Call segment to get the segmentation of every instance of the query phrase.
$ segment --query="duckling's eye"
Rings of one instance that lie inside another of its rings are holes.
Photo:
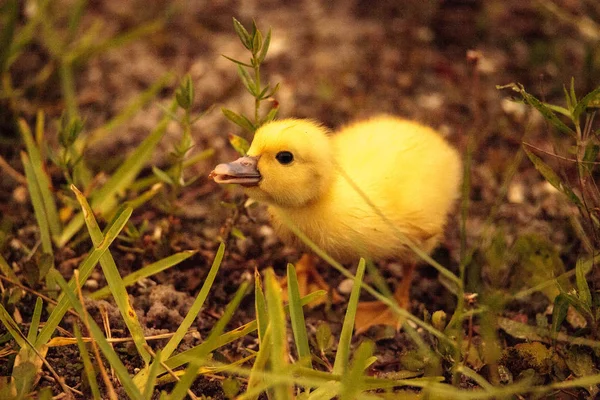
[[[294,157],[292,153],[288,151],[282,151],[278,153],[277,153],[276,157],[275,157],[280,164],[285,165],[289,164],[293,161]]]

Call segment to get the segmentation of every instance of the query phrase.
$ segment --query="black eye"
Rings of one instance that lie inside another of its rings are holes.
[[[278,153],[277,152],[276,158],[280,164],[285,165],[289,164],[293,161],[294,157],[292,153],[288,151],[282,151]]]

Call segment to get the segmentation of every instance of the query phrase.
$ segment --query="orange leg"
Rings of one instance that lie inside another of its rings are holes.
[[[369,302],[363,302],[359,303],[355,321],[355,330],[356,334],[366,332],[371,326],[380,325],[386,325],[393,326],[399,329],[404,321],[404,319],[395,314],[386,304],[380,301],[371,301]],[[410,290],[414,276],[415,263],[403,264],[403,277],[401,283],[394,293],[394,298],[400,307],[405,309],[409,306],[410,300]]]

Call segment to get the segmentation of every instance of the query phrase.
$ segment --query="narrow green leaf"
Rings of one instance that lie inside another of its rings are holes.
[[[246,48],[250,50],[252,45],[251,36],[248,32],[244,27],[237,19],[233,18],[233,21],[234,29],[236,32],[242,43]]]
[[[369,367],[371,357],[374,349],[374,343],[368,340],[360,344],[355,354],[352,365],[346,373],[342,375],[340,396],[340,400],[353,400],[364,390],[365,382],[365,369]]]
[[[270,45],[271,37],[271,29],[269,29],[261,48],[260,52],[257,57],[257,61],[260,65],[263,62],[267,54]]]
[[[263,41],[262,34],[258,28],[257,28],[255,23],[253,20],[253,26],[252,47],[252,54],[256,54],[260,51],[262,44]]]
[[[540,158],[525,147],[523,149],[528,157],[534,165],[534,166],[546,180],[550,184],[562,193],[567,196],[568,199],[579,207],[584,206],[578,196],[574,193],[572,189],[565,185],[563,183],[561,179],[552,169],[549,165],[548,165]]]
[[[9,60],[13,46],[14,35],[19,16],[19,0],[8,0],[2,7],[0,16],[4,17],[2,22],[3,28],[0,32],[0,74],[2,75],[7,69]]]
[[[25,335],[21,331],[17,324],[4,307],[0,301],[0,321],[1,321],[20,348],[27,348],[27,343],[25,339]]]
[[[116,215],[114,220],[109,225],[101,245],[93,249],[79,267],[80,272],[79,276],[80,278],[79,285],[83,285],[90,275],[103,254],[117,237],[131,216],[132,211],[129,207]],[[61,321],[68,308],[69,302],[67,298],[63,296],[58,302],[39,334],[35,343],[35,346],[38,350],[49,341],[56,328]],[[74,291],[76,283],[72,278],[69,284]],[[49,276],[55,270],[51,269]]]
[[[70,7],[71,9],[69,14],[68,33],[70,40],[74,39],[77,32],[78,27],[80,26],[81,18],[83,15],[88,2],[87,0],[77,0],[75,4]]]
[[[248,384],[246,394],[255,389],[264,387],[264,376],[268,369],[268,365],[271,353],[271,348],[269,344],[271,341],[271,327],[267,326],[265,333],[261,337],[260,346],[250,372],[248,379]],[[255,396],[246,396],[250,400],[258,400],[260,391]],[[271,399],[270,393],[267,393],[267,397]],[[267,390],[267,387],[260,392]]]
[[[247,118],[234,112],[230,110],[225,108],[220,108],[225,117],[245,130],[252,133],[255,131],[255,127],[251,121]]]
[[[184,319],[173,336],[162,350],[163,358],[168,359],[175,350],[181,341],[187,333],[188,330],[196,319],[208,295],[216,277],[224,255],[225,246],[222,242],[219,246],[211,267],[205,280],[197,296]]]
[[[100,263],[105,277],[123,319],[130,333],[138,351],[145,363],[149,362],[151,357],[145,346],[147,346],[143,329],[131,304],[130,303],[128,294],[113,257],[109,250],[100,257]],[[94,246],[99,247],[105,239],[99,226],[94,216],[93,212],[84,195],[72,184],[71,188],[81,206],[87,228]]]
[[[567,315],[568,310],[570,303],[568,297],[563,294],[559,294],[555,299],[553,308],[552,317],[552,333],[555,333],[559,331],[561,326]]]
[[[238,65],[244,66],[250,68],[254,67],[251,64],[245,63],[241,61],[237,60],[225,55],[221,54],[223,57],[234,63]]]
[[[299,358],[303,364],[312,369],[311,355],[303,310],[300,300],[300,295],[298,281],[295,269],[292,264],[287,264],[287,271],[288,293],[291,325]]]
[[[198,375],[199,368],[195,363],[191,363],[186,369],[183,375],[179,379],[177,383],[171,392],[168,397],[169,400],[184,400],[188,394],[188,391]]]
[[[576,265],[576,275],[577,293],[579,298],[588,308],[592,308],[592,298],[589,286],[586,279],[585,264],[583,258],[578,258]]]
[[[41,317],[43,301],[39,296],[36,300],[36,302],[33,315],[32,314],[32,319],[27,337],[27,339],[30,343],[34,343],[36,339],[38,329]]]
[[[238,288],[232,300],[227,305],[222,315],[214,326],[206,340],[206,342],[213,344],[218,342],[224,331],[228,323],[230,322],[244,297],[247,295],[250,282],[244,281]],[[207,353],[202,357],[199,358],[204,358],[209,355]]]
[[[572,102],[571,97],[565,86],[563,86],[563,91],[565,96],[565,100],[567,107],[568,108],[564,110],[567,111],[567,114],[565,115],[570,117],[574,108],[574,104],[577,104]],[[547,106],[549,105],[547,104],[546,104]]]
[[[152,170],[155,176],[161,181],[169,185],[173,186],[176,184],[175,183],[169,174],[168,174],[157,167],[153,165]]]
[[[240,136],[230,133],[228,136],[229,141],[233,148],[242,156],[246,156],[250,146],[249,142],[247,140]]]
[[[85,374],[94,400],[101,400],[102,398],[99,389],[98,383],[96,377],[96,373],[95,369],[88,352],[86,343],[84,343],[78,324],[73,324],[74,333],[76,338],[79,351],[83,364]]]
[[[596,101],[600,101],[600,85],[598,87],[584,96],[577,104],[573,112],[573,117],[576,122],[585,110],[592,102]]]
[[[258,97],[258,88],[256,83],[245,68],[242,66],[238,64],[237,66],[238,74],[241,78],[242,82],[250,94],[251,94],[255,97]]]
[[[361,258],[359,262],[346,312],[341,332],[336,356],[333,369],[333,373],[343,375],[348,367],[349,358],[351,346],[351,342],[355,318],[357,310],[361,286],[365,270],[366,264],[365,259]]]
[[[276,117],[278,113],[279,109],[278,105],[274,107],[273,106],[261,121],[261,125],[273,121]]]
[[[130,286],[142,279],[154,275],[180,263],[198,252],[196,251],[189,250],[174,254],[165,258],[148,265],[124,277],[123,282],[126,286]],[[97,300],[110,295],[110,288],[107,286],[88,295],[89,298]]]
[[[51,238],[50,225],[44,204],[42,192],[29,158],[26,153],[22,152],[21,157],[27,180],[30,197],[34,211],[35,216],[40,230],[40,236],[44,253],[53,254],[52,240]]]
[[[29,126],[22,118],[18,123],[20,133],[25,143],[28,155],[32,166],[33,176],[39,187],[43,209],[46,215],[50,232],[53,237],[57,237],[61,231],[61,226],[56,205],[54,201],[54,197],[51,190],[52,186],[50,179],[44,169],[44,161],[39,149],[36,144]]]
[[[264,339],[268,324],[268,318],[267,311],[266,302],[263,290],[262,281],[259,272],[255,269],[254,273],[255,289],[255,308],[256,320],[258,325],[259,343],[264,344]]]
[[[570,102],[573,108],[578,102],[577,97],[575,91],[575,82],[574,77],[571,77],[570,88],[570,97],[571,101]]]
[[[154,359],[149,369],[145,387],[143,393],[145,400],[151,400],[157,382],[158,374],[160,373],[160,369],[162,360],[162,350],[160,349],[156,351]]]
[[[92,318],[89,318],[88,321],[90,329],[90,334],[97,344],[109,363],[116,373],[123,387],[128,396],[133,399],[141,399],[142,395],[134,384],[126,368],[121,361],[119,357],[104,336],[101,330]],[[50,272],[61,288],[67,300],[79,315],[84,315],[84,310],[81,304],[78,300],[70,284],[67,283],[57,270],[53,270]]]
[[[565,108],[560,106],[554,105],[548,103],[544,103],[544,105],[553,111],[563,115],[567,117],[571,118],[572,114],[572,112]]]
[[[271,333],[271,356],[270,360],[271,364],[271,370],[279,372],[285,372],[288,366],[288,360],[287,335],[286,322],[283,304],[281,287],[272,268],[268,268],[265,272],[266,301],[269,318],[269,326]],[[291,387],[285,384],[281,384],[274,387],[274,394],[276,399],[280,400],[291,399]]]

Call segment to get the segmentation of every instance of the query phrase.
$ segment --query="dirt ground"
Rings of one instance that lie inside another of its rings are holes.
[[[214,148],[215,156],[186,173],[200,178],[182,193],[179,211],[170,215],[153,202],[132,215],[134,225],[148,221],[148,233],[133,246],[140,251],[130,252],[127,243],[117,241],[111,250],[123,276],[173,252],[191,249],[199,252],[181,264],[129,288],[130,296],[148,335],[175,331],[199,290],[218,247],[218,239],[232,218],[232,211],[220,202],[241,200],[242,192],[224,190],[206,177],[214,165],[237,157],[227,140],[227,134],[241,132],[219,112],[221,106],[251,115],[254,103],[238,79],[235,67],[220,54],[243,60],[249,58],[232,28],[232,16],[247,25],[254,19],[261,30],[272,28],[273,40],[262,72],[264,81],[282,84],[279,92],[280,116],[309,117],[334,128],[356,119],[383,113],[415,119],[437,128],[465,155],[470,137],[475,137],[466,243],[468,247],[485,248],[495,235],[486,234],[486,220],[494,209],[491,232],[501,232],[509,248],[521,235],[536,234],[552,245],[566,266],[574,266],[581,248],[570,219],[577,213],[537,172],[526,157],[519,163],[505,200],[501,191],[502,180],[523,140],[552,152],[548,126],[524,105],[506,100],[514,93],[496,90],[496,86],[518,81],[544,101],[563,104],[563,87],[574,77],[577,94],[585,94],[600,83],[600,55],[597,42],[584,35],[574,22],[560,19],[535,2],[508,0],[385,1],[349,0],[319,1],[230,0],[166,2],[168,1],[90,1],[83,24],[101,20],[103,34],[115,34],[171,11],[165,29],[93,59],[76,72],[77,99],[89,132],[122,110],[132,98],[169,71],[179,78],[189,72],[196,88],[197,111],[215,108],[193,126],[194,152]],[[254,269],[271,266],[283,277],[287,263],[299,260],[298,250],[284,246],[275,236],[262,206],[234,221],[246,238],[228,238],[225,259],[207,302],[195,325],[200,334],[187,338],[184,347],[196,345],[205,337],[241,282],[250,277]],[[3,257],[22,271],[28,262],[24,248],[34,248],[39,237],[25,187],[4,173],[0,177],[0,223],[7,234],[0,244]],[[87,157],[94,172],[115,167],[155,126],[164,113],[158,103],[167,104],[173,93],[174,84],[133,119],[90,148]],[[439,280],[435,268],[422,266],[412,289],[412,314],[419,316],[439,310],[452,314],[456,300]],[[374,328],[365,335],[377,340],[377,362],[371,373],[399,370],[401,356],[414,346],[405,334]],[[20,116],[33,123],[37,107],[46,110],[48,122],[58,118],[63,108],[57,84],[29,93]],[[50,349],[48,359],[70,386],[76,386],[83,375],[75,347]],[[460,244],[460,214],[458,204],[443,242],[433,258],[457,272]],[[0,155],[22,173],[19,152],[23,147],[8,116],[2,115]],[[49,59],[42,48],[33,46],[11,69],[15,87],[24,82]],[[545,312],[550,301],[538,295],[527,301],[510,303],[504,315],[535,323],[536,315]],[[307,315],[310,333],[322,321],[328,321],[335,335],[341,328],[344,303],[314,308]],[[56,265],[67,279],[91,245],[83,242],[57,250]],[[590,1],[562,0],[554,2],[569,15],[600,18],[600,10]],[[100,306],[108,310],[113,337],[128,333],[114,303],[89,301],[88,308],[97,319]],[[172,124],[153,161],[159,166],[166,166],[168,153],[180,134],[177,124]],[[254,319],[253,296],[248,294],[230,325],[231,329]],[[197,380],[192,390],[216,398],[224,398],[218,382],[205,378]],[[257,345],[251,337],[224,348],[220,356],[231,360]],[[378,264],[391,287],[399,282],[397,260]],[[17,305],[24,321],[30,321],[36,296],[28,295]],[[318,266],[334,288],[343,278],[323,262]],[[508,262],[501,286],[510,287],[515,266]],[[483,263],[481,280],[490,281],[484,254],[475,252]],[[50,169],[56,187],[65,184],[58,169]],[[91,287],[106,284],[101,273],[93,273]],[[127,367],[132,371],[142,365],[140,359],[129,356]],[[1,361],[0,375],[10,375],[10,367]],[[477,50],[477,62],[467,59],[468,50]],[[56,125],[49,122],[47,136],[56,135]],[[591,282],[600,288],[600,276],[594,275]],[[41,386],[54,385],[43,378]]]

